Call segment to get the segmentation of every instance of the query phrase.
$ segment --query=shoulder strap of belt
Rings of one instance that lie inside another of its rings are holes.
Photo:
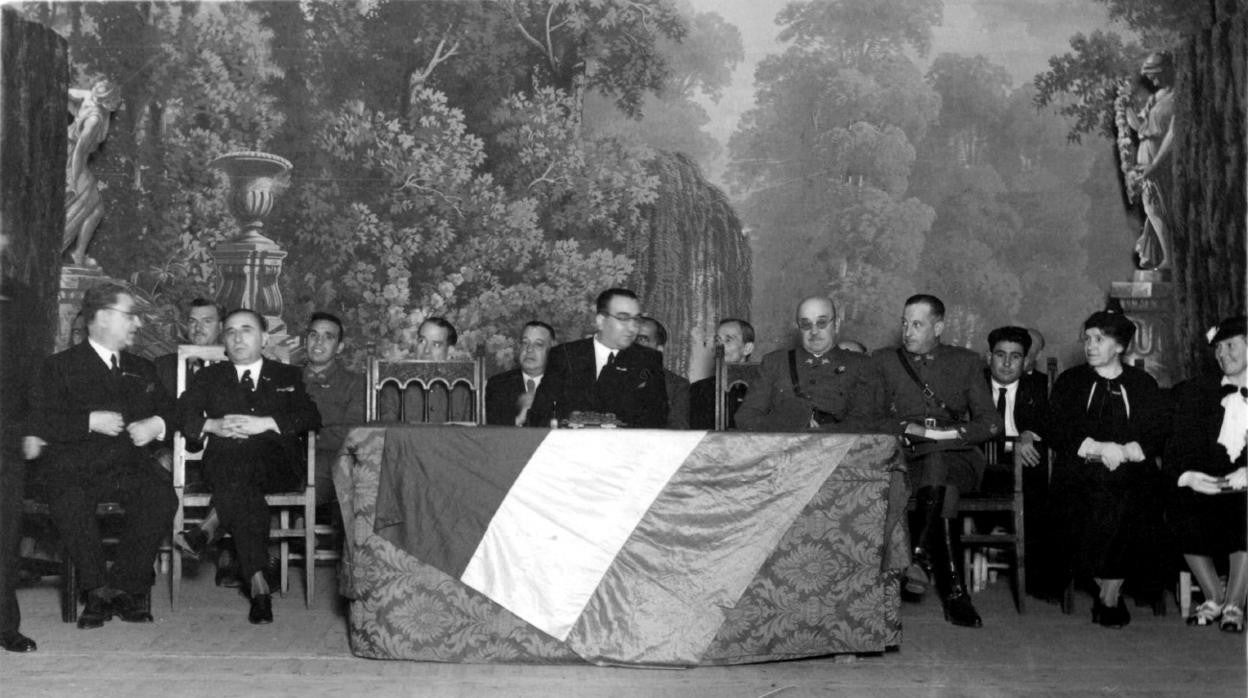
[[[925,398],[933,400],[939,408],[945,411],[955,419],[959,419],[962,417],[952,409],[938,396],[934,392],[928,383],[924,382],[911,365],[906,357],[903,349],[898,347],[896,353],[899,360],[908,375],[916,385],[920,387],[922,393]]]

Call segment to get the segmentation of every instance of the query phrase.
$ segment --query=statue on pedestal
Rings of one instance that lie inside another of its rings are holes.
[[[1169,203],[1173,193],[1170,171],[1170,159],[1174,129],[1174,65],[1170,53],[1151,53],[1140,68],[1144,83],[1152,93],[1142,108],[1136,112],[1132,103],[1130,85],[1123,85],[1115,102],[1115,122],[1117,127],[1120,162],[1125,175],[1128,198],[1132,204],[1142,203],[1145,219],[1141,234],[1135,245],[1139,268],[1145,270],[1165,270],[1171,266],[1172,246]]]
[[[94,261],[85,255],[96,228],[104,214],[104,209],[97,178],[89,169],[89,159],[107,138],[112,113],[121,107],[120,89],[112,82],[105,80],[97,83],[89,90],[69,89],[71,109],[76,102],[79,106],[74,112],[74,120],[69,130],[65,209],[66,217],[62,250],[69,251],[74,264],[81,266],[96,266]]]

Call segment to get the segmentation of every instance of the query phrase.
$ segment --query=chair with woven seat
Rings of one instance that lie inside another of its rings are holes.
[[[484,359],[479,356],[469,360],[436,361],[426,360],[384,360],[373,357],[369,359],[367,379],[366,418],[371,423],[383,418],[403,423],[438,423],[467,421],[480,425],[485,425],[484,381]],[[456,414],[457,388],[464,387],[470,394],[468,405],[472,415]],[[382,409],[382,391],[391,387],[396,390],[397,402],[386,410]],[[438,389],[445,390],[445,411],[436,409],[434,395]],[[407,406],[410,402],[420,404],[420,414],[408,414]],[[418,390],[417,400],[409,400],[409,390]]]
[[[305,461],[306,468],[303,488],[295,491],[267,494],[265,498],[270,510],[277,515],[277,526],[269,531],[269,540],[277,542],[281,594],[289,591],[289,569],[291,561],[301,561],[304,567],[305,587],[305,606],[310,607],[314,595],[315,561],[339,559],[336,550],[321,548],[316,545],[318,536],[329,536],[336,533],[332,526],[315,524],[315,431],[306,435]],[[187,525],[195,526],[203,522],[211,506],[211,493],[187,483],[187,465],[201,460],[202,452],[188,452],[184,435],[178,431],[174,436],[173,483],[178,502],[172,528],[173,536],[183,532]],[[177,390],[180,397],[189,382],[188,368],[192,359],[210,363],[227,360],[222,346],[180,345],[178,349]],[[176,606],[179,595],[183,564],[181,551],[174,545],[171,554],[170,587],[171,605]],[[295,541],[302,541],[302,547],[291,546]]]

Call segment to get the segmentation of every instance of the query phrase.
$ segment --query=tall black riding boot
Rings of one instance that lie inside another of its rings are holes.
[[[935,565],[936,573],[936,581],[943,603],[945,619],[955,625],[966,627],[982,627],[982,620],[973,605],[962,578],[956,546],[956,520],[941,517],[941,530],[943,534],[943,542],[940,558]]]
[[[937,529],[946,488],[942,487],[923,487],[916,494],[916,511],[918,518],[918,528],[915,534],[911,565],[904,572],[901,594],[902,599],[909,602],[917,602],[921,601],[931,583],[933,572],[932,562],[933,538]]]

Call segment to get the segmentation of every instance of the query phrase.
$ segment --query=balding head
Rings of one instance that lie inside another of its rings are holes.
[[[825,296],[812,296],[804,299],[799,303],[796,313],[796,323],[800,332],[803,348],[815,355],[823,354],[835,345],[838,326],[837,310],[833,302]]]

